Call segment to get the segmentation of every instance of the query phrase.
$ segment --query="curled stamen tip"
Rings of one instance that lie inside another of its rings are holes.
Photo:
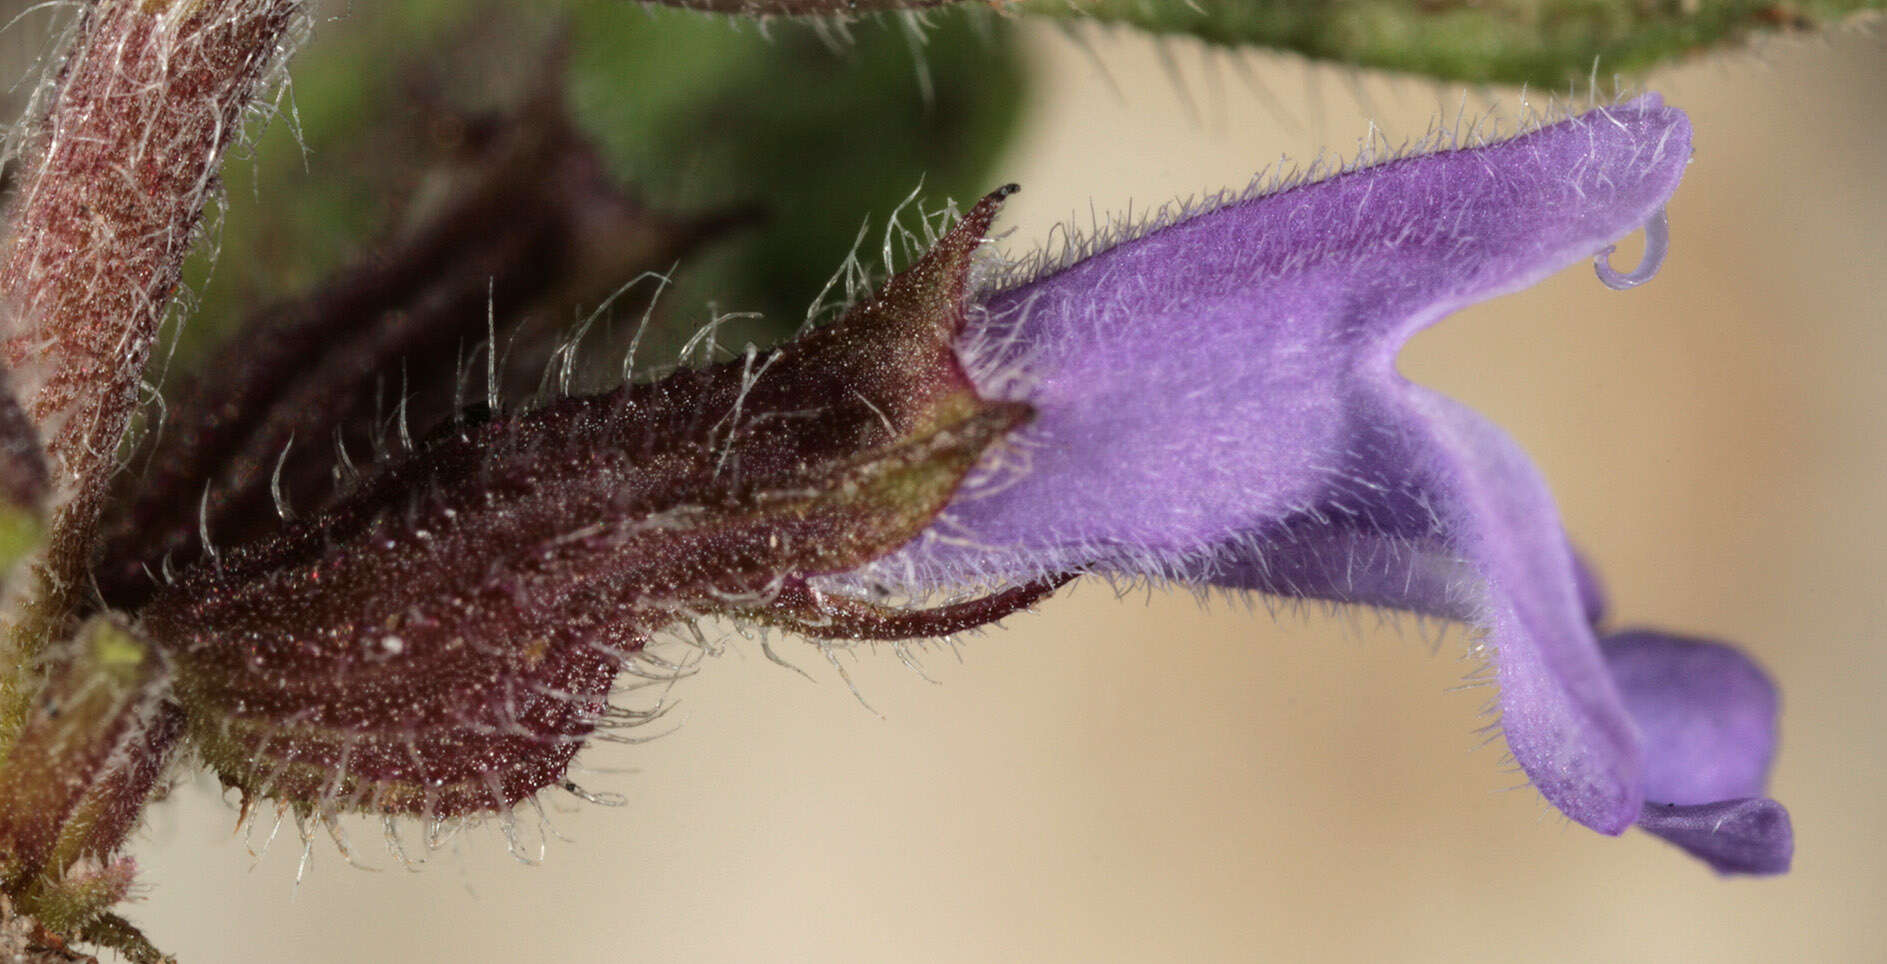
[[[1646,244],[1640,264],[1630,272],[1620,273],[1611,266],[1609,257],[1616,247],[1608,245],[1594,256],[1595,273],[1605,285],[1616,290],[1624,290],[1643,284],[1655,276],[1664,261],[1669,245],[1669,223],[1665,209],[1661,206],[1644,225]]]

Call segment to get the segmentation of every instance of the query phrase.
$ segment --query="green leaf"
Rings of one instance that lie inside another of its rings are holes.
[[[1885,0],[1390,0],[1021,0],[1015,8],[1028,13],[1122,23],[1159,33],[1190,35],[1215,44],[1264,46],[1353,65],[1421,73],[1448,80],[1521,84],[1557,89],[1592,76],[1631,75],[1763,32],[1821,28],[1859,11],[1883,9]]]
[[[1020,50],[1001,18],[946,15],[919,33],[895,18],[849,25],[783,23],[766,26],[611,0],[572,0],[478,8],[440,0],[394,0],[359,6],[306,46],[279,117],[254,143],[255,163],[232,165],[218,255],[201,260],[191,277],[203,300],[179,354],[188,358],[254,305],[308,289],[426,200],[426,171],[482,111],[516,105],[547,69],[562,69],[575,120],[603,149],[612,173],[654,207],[674,211],[709,211],[758,202],[766,222],[709,255],[688,259],[661,304],[688,331],[706,319],[705,310],[764,313],[775,322],[769,333],[789,333],[850,249],[865,212],[879,222],[921,182],[930,197],[977,198],[992,185],[991,165],[1016,125],[1024,98]]]

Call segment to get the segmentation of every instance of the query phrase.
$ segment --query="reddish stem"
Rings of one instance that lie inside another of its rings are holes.
[[[50,454],[58,492],[46,574],[52,612],[68,610],[92,550],[93,534],[122,437],[137,405],[141,376],[226,148],[241,129],[244,111],[268,84],[301,32],[303,0],[96,0],[83,14],[72,46],[44,98],[44,112],[28,130],[21,183],[0,257],[0,295],[6,323],[0,358],[13,371],[24,407],[40,428]]]

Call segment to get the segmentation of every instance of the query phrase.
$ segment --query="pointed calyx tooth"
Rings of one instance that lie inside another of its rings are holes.
[[[789,624],[806,613],[788,586],[807,576],[852,570],[894,550],[930,523],[984,452],[1031,416],[1028,405],[979,398],[949,345],[965,313],[970,259],[1001,199],[992,194],[921,260],[830,326],[768,352],[591,397],[572,398],[439,434],[327,511],[263,540],[223,550],[164,587],[141,612],[144,628],[176,663],[178,697],[192,741],[226,783],[313,814],[350,810],[446,817],[503,809],[558,782],[583,741],[623,716],[608,703],[613,681],[654,632],[702,613],[759,616],[777,598]],[[874,613],[853,616],[869,630]]]
[[[178,731],[165,701],[170,678],[167,660],[116,616],[96,616],[85,624],[74,640],[49,655],[43,684],[26,704],[8,704],[5,725],[9,748],[0,764],[0,884],[15,902],[32,913],[50,909],[71,917],[76,900],[97,881],[83,875],[67,887],[67,873],[84,859],[96,864],[108,862],[134,826]],[[98,911],[116,898],[102,894]]]
[[[782,348],[767,385],[775,396],[817,392],[822,384],[842,384],[851,396],[827,401],[846,416],[843,421],[874,439],[904,436],[933,428],[984,401],[980,400],[953,347],[967,320],[971,299],[970,276],[975,257],[1004,201],[1020,188],[1010,184],[984,197],[920,259],[892,277],[873,296],[852,307],[837,323],[815,330]]]
[[[803,580],[789,579],[767,604],[740,614],[753,619],[819,639],[889,641],[943,637],[989,625],[1034,605],[1074,578],[1075,573],[1062,573],[968,600],[926,609],[900,609],[852,597],[821,592]]]

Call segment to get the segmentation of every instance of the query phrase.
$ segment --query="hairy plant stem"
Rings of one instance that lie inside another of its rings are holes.
[[[15,666],[24,666],[70,628],[81,607],[97,527],[123,435],[138,404],[141,376],[228,146],[241,130],[245,111],[267,90],[306,28],[303,0],[96,0],[82,12],[63,64],[38,96],[39,113],[22,128],[21,179],[0,255],[0,298],[5,324],[0,349],[26,410],[45,440],[54,480],[47,545],[6,632]],[[32,674],[13,672],[0,708],[0,734],[18,726]]]

